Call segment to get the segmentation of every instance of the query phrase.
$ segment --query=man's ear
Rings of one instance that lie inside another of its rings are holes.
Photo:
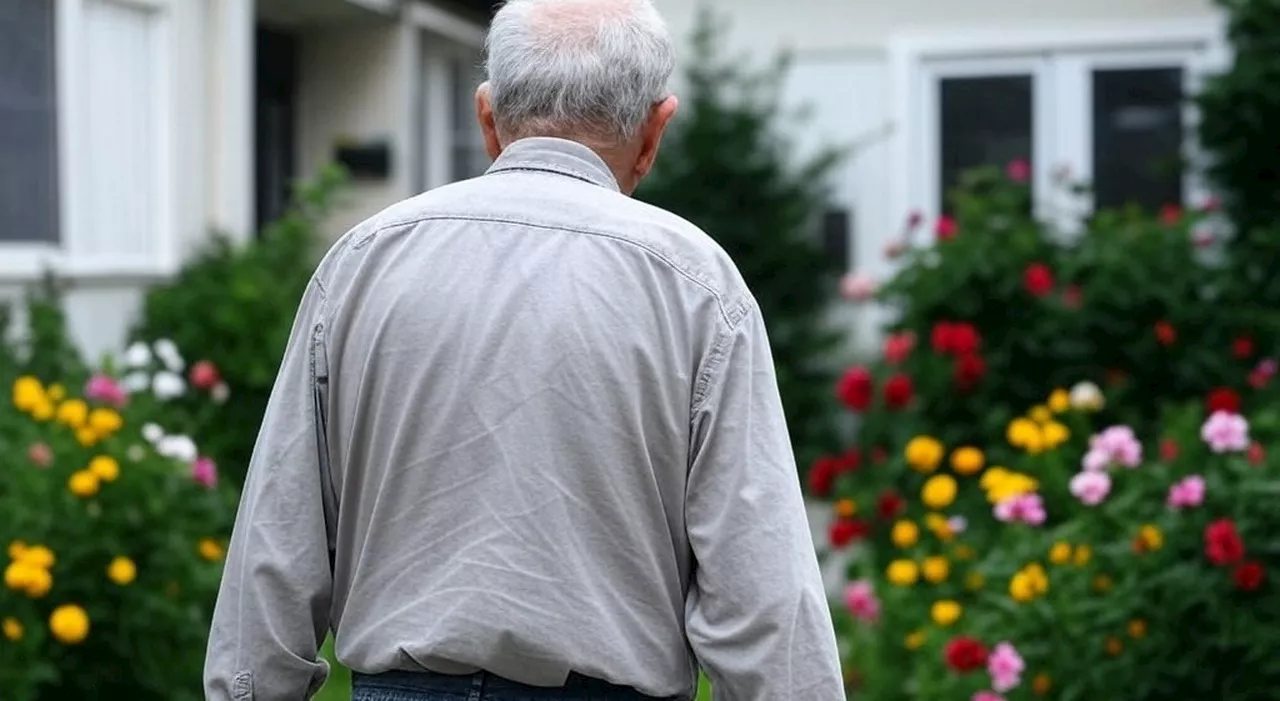
[[[487,153],[491,159],[497,159],[503,150],[498,134],[495,120],[490,99],[490,87],[487,80],[477,88],[475,95],[476,114],[483,136]]]
[[[663,134],[677,111],[679,103],[677,98],[673,94],[654,105],[652,109],[648,120],[642,128],[641,137],[641,149],[635,165],[635,178],[637,182],[646,176],[652,168],[656,158]]]

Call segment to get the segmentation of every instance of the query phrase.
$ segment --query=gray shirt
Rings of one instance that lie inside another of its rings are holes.
[[[511,145],[484,176],[435,190],[392,207],[349,232],[320,263],[301,305],[252,460],[212,623],[205,676],[209,700],[295,701],[316,691],[328,674],[316,650],[332,627],[339,660],[361,673],[411,669],[460,674],[480,669],[530,685],[560,686],[571,671],[663,696],[691,697],[699,665],[711,676],[718,699],[737,701],[834,701],[844,698],[835,637],[803,505],[765,329],[758,307],[726,253],[694,225],[622,194],[602,160],[583,145],[556,139],[527,139]]]

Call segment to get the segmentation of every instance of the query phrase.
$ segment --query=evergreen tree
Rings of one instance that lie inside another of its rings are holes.
[[[793,145],[784,137],[784,128],[796,128],[795,120],[780,106],[779,89],[788,64],[784,57],[764,69],[750,70],[717,54],[720,27],[704,9],[693,37],[693,50],[688,59],[679,112],[667,135],[653,172],[637,192],[637,197],[687,218],[714,238],[738,265],[766,320],[793,446],[802,469],[839,445],[838,421],[841,414],[833,393],[837,372],[835,353],[844,343],[844,332],[830,326],[830,309],[845,262],[829,259],[818,239],[819,218],[828,200],[827,177],[842,155],[836,150],[827,150],[802,163],[795,162]]]

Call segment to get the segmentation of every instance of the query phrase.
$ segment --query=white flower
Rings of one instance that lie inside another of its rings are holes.
[[[1070,390],[1070,404],[1074,409],[1084,411],[1100,411],[1105,404],[1105,399],[1099,387],[1094,383],[1086,381],[1077,384]]]
[[[214,403],[219,404],[223,404],[228,400],[230,393],[229,386],[224,382],[220,382],[211,390],[211,397]]]
[[[146,372],[138,371],[131,373],[124,377],[121,383],[122,387],[130,394],[135,394],[146,390],[151,385],[151,380]]]
[[[185,364],[175,343],[168,339],[162,339],[154,342],[154,349],[156,354],[168,370],[174,373],[179,373],[183,371]]]
[[[129,347],[125,353],[125,363],[126,367],[131,369],[144,368],[150,365],[153,357],[150,349],[144,342],[136,342]]]
[[[165,437],[165,431],[158,425],[154,423],[147,423],[142,428],[142,436],[150,443],[155,444]]]
[[[185,381],[176,373],[164,371],[156,374],[152,382],[152,390],[158,399],[162,401],[178,397],[185,393],[186,389]]]
[[[198,451],[193,439],[183,435],[164,436],[156,446],[157,452],[165,457],[188,463],[194,462],[198,457]]]

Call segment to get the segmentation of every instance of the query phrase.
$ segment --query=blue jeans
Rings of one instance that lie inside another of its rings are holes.
[[[663,699],[647,696],[631,688],[618,686],[578,675],[571,675],[565,686],[557,688],[534,687],[507,680],[485,672],[459,676],[430,673],[391,672],[377,675],[353,675],[353,701],[688,701],[680,697]]]

